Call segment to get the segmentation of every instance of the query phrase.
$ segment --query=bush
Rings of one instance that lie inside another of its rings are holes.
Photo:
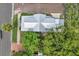
[[[47,33],[44,38],[43,43],[43,50],[42,51],[44,55],[49,55],[54,56],[52,55],[57,56],[63,56],[61,55],[66,56],[74,56],[72,55],[76,56],[79,55],[79,42],[78,44],[79,40],[79,7],[78,9],[79,4],[65,4],[65,20],[64,18],[65,22],[64,21],[65,25],[64,23],[65,27],[64,25],[64,31],[62,32],[55,32]]]
[[[8,32],[12,30],[12,25],[10,24],[2,24],[2,30]]]
[[[38,39],[39,41],[38,37],[38,33],[32,32],[25,32],[22,39],[22,43],[24,47],[27,51],[28,52],[27,55],[34,55],[35,52],[38,51],[38,46],[39,44]]]

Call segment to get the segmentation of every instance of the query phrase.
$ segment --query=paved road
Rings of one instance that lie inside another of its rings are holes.
[[[0,38],[0,56],[10,56],[11,46],[11,32],[3,32],[3,36],[2,41]],[[12,8],[12,4],[4,3],[1,4],[0,2],[0,25],[4,23],[11,23],[11,18]]]

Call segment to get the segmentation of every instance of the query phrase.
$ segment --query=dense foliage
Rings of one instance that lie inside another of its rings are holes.
[[[10,24],[2,24],[2,30],[8,32],[12,30],[12,25]]]
[[[22,39],[22,43],[25,48],[25,49],[27,52],[26,56],[27,55],[34,55],[34,53],[38,52],[38,44],[39,46],[38,39],[39,41],[38,37],[38,33],[32,32],[25,32],[23,36],[25,37]]]
[[[65,8],[64,19],[64,25],[63,30],[65,31],[59,32],[48,32],[43,34],[45,35],[42,35],[42,38],[38,36],[40,35],[38,33],[30,32],[25,32],[23,36],[24,36],[22,40],[23,46],[25,47],[26,53],[24,55],[35,55],[33,54],[39,50],[42,50],[40,51],[44,54],[42,55],[54,56],[52,55],[57,56],[71,56],[75,55],[73,56],[77,55],[75,56],[79,55],[79,4],[64,4]],[[20,54],[22,55],[24,54]]]
[[[65,20],[64,31],[62,32],[57,32],[47,33],[45,37],[44,38],[43,43],[44,47],[43,45],[43,51],[44,55],[69,55],[67,56],[72,55],[70,56],[75,55],[79,55],[79,42],[78,44],[79,40],[79,7],[78,9],[79,4],[65,4],[65,17],[64,22]]]
[[[64,45],[67,45],[65,46],[64,46],[67,51],[65,51],[69,53],[66,55],[79,55],[79,42],[78,44],[79,38],[79,4],[66,4],[65,7],[66,10],[65,15],[65,26],[64,37],[66,41]]]

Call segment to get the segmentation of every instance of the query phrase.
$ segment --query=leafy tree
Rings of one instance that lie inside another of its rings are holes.
[[[22,39],[22,43],[27,52],[28,55],[34,55],[35,52],[39,53],[38,52],[38,44],[39,46],[38,39],[39,41],[38,37],[38,33],[32,32],[25,32],[23,36],[25,37]]]
[[[65,10],[64,25],[64,31],[60,32],[50,32],[45,35],[47,36],[44,36],[43,45],[43,50],[42,51],[44,55],[54,55],[57,56],[55,55],[60,56],[64,55],[65,57],[65,55],[68,56],[79,55],[79,42],[78,44],[79,40],[79,7],[78,9],[79,5],[79,4],[64,4],[65,6]]]
[[[65,17],[66,17],[65,20],[65,27],[64,36],[66,41],[65,42],[63,47],[67,48],[65,49],[69,51],[68,54],[69,55],[79,55],[77,52],[79,49],[78,44],[79,46],[78,42],[79,40],[79,30],[78,32],[79,28],[79,25],[78,27],[79,23],[79,16],[78,18],[79,14],[79,7],[78,9],[79,4],[68,4],[64,5],[66,6],[65,10],[66,8]],[[67,44],[66,46],[64,45]]]
[[[8,32],[12,30],[12,25],[10,24],[2,24],[2,30]]]
[[[50,32],[45,35],[47,36],[44,36],[43,45],[43,54],[45,55],[49,55],[47,56],[52,55],[57,55],[57,52],[60,52],[62,48],[63,42],[64,41],[63,38],[64,38],[62,32],[51,32],[50,34]],[[46,48],[47,48],[47,49],[46,50]]]

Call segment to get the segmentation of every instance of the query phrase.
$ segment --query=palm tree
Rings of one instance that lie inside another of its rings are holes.
[[[10,24],[2,24],[1,28],[3,29],[1,30],[8,32],[12,30],[12,25]]]

